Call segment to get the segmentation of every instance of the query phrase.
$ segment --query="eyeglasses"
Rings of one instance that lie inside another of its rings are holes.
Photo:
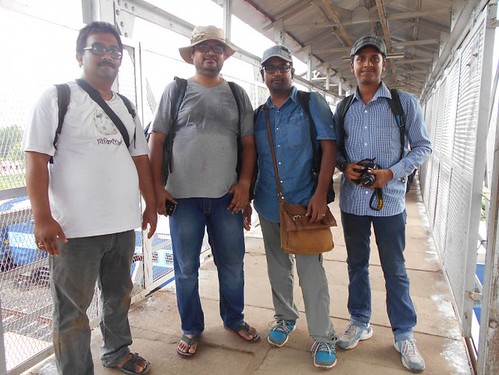
[[[91,53],[96,55],[99,56],[104,56],[108,51],[112,58],[117,60],[122,58],[122,53],[116,46],[112,46],[108,48],[106,48],[103,44],[99,43],[93,43],[92,45],[84,48],[82,49],[91,51]]]
[[[195,50],[196,50],[203,53],[207,53],[211,50],[212,51],[216,54],[223,54],[225,51],[225,47],[221,45],[197,44],[199,45],[194,46]]]
[[[270,65],[265,65],[261,68],[265,71],[265,73],[271,74],[275,74],[278,69],[280,72],[281,73],[286,73],[290,71],[292,65],[286,64],[283,65],[278,66]]]

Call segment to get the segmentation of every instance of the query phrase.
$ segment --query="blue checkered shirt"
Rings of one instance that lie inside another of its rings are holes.
[[[344,123],[344,139],[346,155],[338,153],[337,166],[347,158],[349,162],[356,162],[368,158],[376,158],[375,162],[385,169],[391,169],[394,178],[383,188],[384,207],[378,212],[370,208],[369,203],[373,190],[360,187],[342,177],[340,189],[340,209],[347,213],[362,216],[378,216],[382,217],[398,215],[405,210],[405,201],[406,177],[422,164],[432,151],[430,142],[418,98],[406,92],[399,91],[400,100],[406,117],[406,127],[405,156],[400,160],[401,145],[399,128],[386,98],[391,98],[391,93],[383,82],[368,105],[363,103],[357,90],[345,116]],[[334,117],[337,123],[339,115],[338,110]]]

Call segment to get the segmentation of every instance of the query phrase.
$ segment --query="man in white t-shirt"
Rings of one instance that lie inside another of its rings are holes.
[[[71,97],[56,145],[54,141],[59,118],[59,110],[56,87],[51,87],[42,95],[33,110],[24,135],[23,149],[26,153],[26,181],[34,218],[34,235],[38,247],[50,255],[51,285],[53,300],[53,342],[59,374],[94,374],[94,368],[90,348],[90,329],[86,311],[91,302],[97,280],[101,293],[101,329],[104,342],[101,351],[101,361],[104,366],[116,368],[131,374],[145,374],[151,369],[149,362],[129,350],[132,340],[127,316],[131,298],[130,266],[135,248],[135,227],[149,228],[148,237],[152,236],[156,229],[157,215],[147,144],[138,117],[133,117],[123,99],[111,89],[122,60],[123,46],[118,33],[112,25],[101,22],[93,22],[80,30],[76,45],[76,58],[82,70],[81,81],[68,83]],[[122,133],[97,102],[92,99],[83,88],[86,84],[102,98],[125,126]],[[145,208],[141,219],[139,189],[145,201]],[[127,148],[126,137],[130,144]]]
[[[179,49],[181,57],[196,68],[194,76],[188,79],[184,97],[175,120],[171,119],[171,106],[176,104],[174,92],[176,85],[174,81],[166,87],[152,123],[152,131],[149,143],[151,147],[151,161],[159,214],[167,214],[166,205],[176,204],[176,209],[169,219],[172,241],[177,301],[183,334],[176,351],[185,358],[194,356],[204,327],[204,316],[200,300],[198,276],[200,251],[206,227],[218,275],[220,290],[220,314],[225,328],[247,342],[256,342],[259,338],[258,332],[244,321],[244,274],[243,260],[245,251],[244,242],[242,209],[248,204],[250,183],[256,161],[256,154],[253,131],[253,115],[251,103],[243,88],[223,79],[220,74],[225,60],[235,52],[235,47],[226,40],[222,30],[214,26],[196,26],[193,31],[190,45]],[[171,155],[171,167],[166,186],[163,183],[163,173],[168,167],[164,162],[164,144],[173,132],[174,140]],[[237,172],[238,142],[240,146],[241,166],[239,176]]]

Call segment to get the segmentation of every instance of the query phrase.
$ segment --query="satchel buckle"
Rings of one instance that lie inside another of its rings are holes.
[[[292,217],[294,221],[301,220],[303,216],[304,215],[293,215]]]

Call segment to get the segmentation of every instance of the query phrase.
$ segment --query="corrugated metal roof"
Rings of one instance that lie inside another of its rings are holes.
[[[375,34],[383,37],[388,49],[388,61],[384,81],[391,87],[396,87],[420,95],[435,62],[439,55],[439,51],[451,29],[453,0],[281,0],[232,0],[232,13],[274,41],[280,41],[291,49],[296,57],[307,63],[310,55],[314,75],[312,80],[325,85],[327,74],[331,83],[330,92],[338,93],[337,85],[356,87],[356,80],[350,70],[349,59],[350,48],[356,39],[367,34]]]

